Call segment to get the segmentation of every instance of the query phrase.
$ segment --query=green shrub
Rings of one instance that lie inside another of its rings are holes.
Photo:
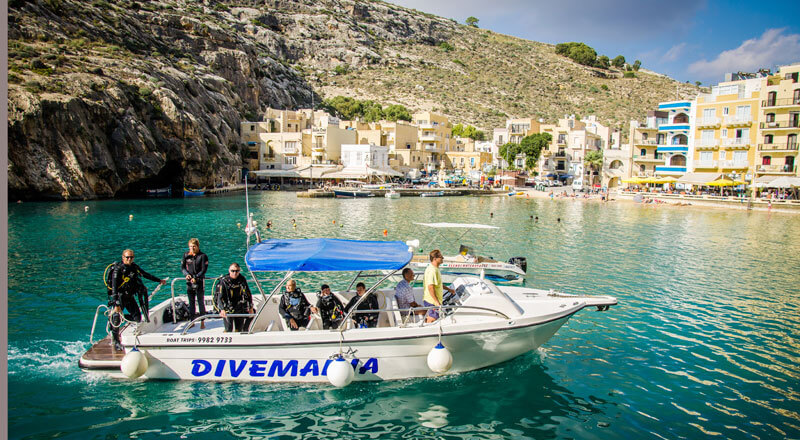
[[[24,85],[26,90],[29,92],[34,93],[38,93],[42,91],[43,91],[43,89],[41,85],[38,81],[27,81]]]
[[[576,42],[571,42],[569,43],[560,43],[556,45],[555,50],[557,54],[565,56],[582,65],[593,66],[596,64],[597,54],[594,49],[584,43]]]
[[[593,93],[598,93],[599,91],[599,89],[594,86],[591,86],[589,89],[590,92]]]
[[[601,89],[605,91],[609,91],[609,87],[607,85],[603,84],[601,85]]]
[[[42,76],[48,76],[52,75],[53,71],[54,70],[50,67],[46,67],[42,68],[32,68],[30,69],[32,72]]]
[[[450,52],[454,50],[455,49],[452,45],[447,42],[441,42],[439,45],[440,48],[444,50],[444,52]]]
[[[22,82],[22,78],[14,73],[10,72],[8,74],[8,83],[15,84],[19,84]]]
[[[457,64],[463,67],[466,67],[466,64],[462,61],[458,59],[453,59],[453,63]]]
[[[344,65],[339,65],[334,68],[334,72],[338,75],[344,75],[348,73],[348,66]]]
[[[634,78],[636,77],[634,72],[632,71],[626,71],[623,76],[625,78]]]

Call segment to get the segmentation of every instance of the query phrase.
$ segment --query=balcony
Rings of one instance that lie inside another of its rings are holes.
[[[557,144],[560,145],[565,145],[567,144],[567,140],[564,138],[560,138],[557,140]]]
[[[750,164],[746,161],[725,160],[720,161],[720,167],[724,169],[745,169],[749,168]]]
[[[430,134],[422,134],[424,135],[420,136],[420,140],[423,142],[441,142],[441,137],[440,135]]]
[[[687,123],[671,124],[664,124],[659,126],[658,129],[660,132],[667,131],[687,131],[691,128],[688,122]]]
[[[666,152],[675,153],[688,153],[688,145],[679,145],[681,144],[676,145],[672,145],[659,145],[657,148],[657,152],[662,153]]]
[[[298,153],[298,148],[295,146],[284,145],[283,150],[283,154],[293,155]]]
[[[664,159],[663,157],[658,157],[647,155],[633,155],[633,160],[636,162],[659,162],[663,163]]]
[[[700,150],[715,150],[719,148],[720,142],[718,139],[708,140],[702,140],[702,139],[697,141],[697,145],[695,145],[695,149]]]
[[[635,145],[650,146],[658,145],[657,140],[653,139],[639,139],[641,140],[636,140],[634,143]]]
[[[708,118],[702,118],[697,120],[696,126],[699,128],[715,128],[720,126],[720,119],[717,117],[710,117]]]
[[[724,139],[723,144],[727,149],[749,149],[751,140],[747,138],[734,138],[732,139]]]
[[[566,152],[562,151],[558,151],[560,152],[556,152],[553,156],[556,158],[566,158]]]
[[[756,171],[766,173],[789,174],[793,174],[796,172],[797,166],[783,165],[779,165],[758,165]]]
[[[684,166],[656,166],[655,169],[656,173],[685,173],[686,171],[686,167]]]
[[[712,168],[716,169],[718,165],[718,161],[714,160],[699,160],[694,162],[694,165],[695,169],[707,169]]]
[[[725,125],[729,127],[738,126],[748,126],[752,125],[752,117],[748,115],[746,116],[725,116]]]
[[[773,152],[790,151],[797,151],[800,144],[796,143],[773,143],[769,144],[758,144],[758,151],[769,151]]]
[[[800,99],[794,98],[782,98],[778,99],[770,99],[762,101],[762,108],[775,107],[800,107]]]
[[[790,120],[788,121],[784,121],[764,122],[760,123],[760,128],[764,130],[772,130],[787,129],[800,128],[800,121],[796,120]]]
[[[437,152],[439,151],[439,147],[437,145],[433,144],[429,145],[425,145],[424,148],[425,151],[433,152]]]

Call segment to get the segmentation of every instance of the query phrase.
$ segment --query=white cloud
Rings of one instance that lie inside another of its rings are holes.
[[[759,38],[755,38],[744,41],[739,47],[722,52],[710,61],[704,59],[692,63],[688,68],[688,72],[707,78],[720,78],[724,73],[742,71],[755,71],[761,68],[770,68],[779,64],[788,64],[800,60],[800,34],[784,34],[785,28],[778,29],[768,29]]]
[[[670,62],[678,60],[681,55],[684,51],[687,45],[686,43],[680,43],[672,47],[661,57],[660,62]]]

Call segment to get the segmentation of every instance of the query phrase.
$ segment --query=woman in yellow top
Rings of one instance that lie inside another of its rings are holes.
[[[430,252],[429,256],[431,263],[426,269],[424,275],[424,289],[423,306],[428,307],[438,307],[442,304],[443,298],[443,289],[447,289],[450,292],[454,291],[451,288],[443,285],[439,268],[444,259],[440,250],[436,249]],[[440,317],[437,309],[429,309],[426,315],[426,323],[435,322]]]

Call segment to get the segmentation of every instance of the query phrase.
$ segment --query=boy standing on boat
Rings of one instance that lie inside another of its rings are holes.
[[[254,314],[253,301],[252,295],[248,285],[244,277],[240,275],[241,269],[237,263],[232,263],[229,268],[229,274],[221,278],[219,284],[219,293],[217,296],[217,307],[220,311],[220,315],[223,319],[225,332],[235,331],[239,332],[247,330],[252,317],[228,317],[227,314]]]
[[[440,250],[436,249],[430,252],[429,257],[431,263],[426,269],[424,275],[424,289],[423,306],[428,307],[438,307],[442,305],[443,297],[443,289],[447,289],[449,293],[454,291],[452,288],[443,285],[439,268],[444,258]],[[439,311],[435,309],[429,309],[426,315],[426,323],[435,322],[439,317]]]
[[[134,250],[127,249],[122,252],[122,262],[114,265],[112,270],[108,305],[113,309],[110,317],[113,341],[115,350],[123,350],[119,337],[119,329],[121,325],[121,318],[124,308],[128,313],[124,315],[127,320],[138,322],[142,320],[142,311],[136,301],[135,295],[139,295],[139,301],[144,312],[145,318],[149,321],[147,290],[142,281],[140,276],[152,281],[158,282],[162,285],[166,284],[166,280],[157,278],[140,268],[134,261]]]
[[[204,280],[208,265],[208,257],[199,248],[199,240],[196,238],[191,238],[188,243],[189,251],[184,254],[181,265],[181,269],[186,278],[187,286],[187,293],[189,301],[189,307],[192,320],[197,316],[195,305],[196,302],[201,316],[206,314],[204,298]],[[204,320],[201,324],[201,329],[205,327]]]

